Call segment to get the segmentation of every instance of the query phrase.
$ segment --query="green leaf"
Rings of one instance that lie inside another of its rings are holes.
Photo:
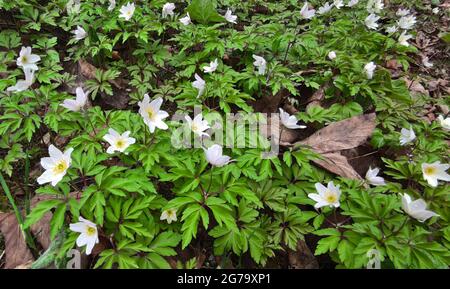
[[[201,23],[206,24],[210,22],[223,22],[224,18],[216,11],[215,5],[215,1],[211,0],[193,0],[189,6],[187,7],[187,11],[192,19]]]
[[[62,200],[57,200],[53,199],[51,200],[46,200],[38,203],[27,217],[24,223],[24,229],[26,229],[38,221],[49,211],[57,206],[62,203]]]

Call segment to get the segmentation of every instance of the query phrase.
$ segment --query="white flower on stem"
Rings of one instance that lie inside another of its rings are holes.
[[[371,14],[365,18],[365,25],[370,29],[376,30],[378,28],[379,24],[377,22],[380,18],[380,17],[374,14]]]
[[[82,28],[84,27],[78,26],[77,25],[77,29],[73,30],[72,32],[74,35],[75,40],[79,40],[78,41],[83,39],[87,36],[87,32]]]
[[[309,9],[308,6],[308,2],[305,2],[300,12],[303,18],[308,19],[314,18],[316,10],[314,9]]]
[[[184,17],[179,19],[180,22],[185,26],[186,26],[192,23],[189,13],[186,13],[188,14]]]
[[[328,57],[330,60],[334,60],[336,58],[336,54],[335,51],[331,51],[328,53]]]
[[[135,11],[135,4],[133,3],[127,3],[127,4],[122,6],[120,9],[120,13],[119,18],[123,18],[127,21],[129,21],[132,17]]]
[[[350,0],[347,5],[347,7],[352,7],[359,3],[359,0]]]
[[[404,146],[406,144],[415,140],[416,136],[414,131],[411,125],[410,129],[402,128],[401,130],[400,141],[400,145]]]
[[[441,126],[446,130],[450,130],[450,118],[448,117],[445,118],[441,115],[439,115],[438,118],[438,120]]]
[[[409,34],[406,34],[406,31],[403,31],[399,37],[398,40],[399,44],[405,46],[409,46],[408,40],[412,38],[413,36]]]
[[[18,67],[22,67],[24,69],[38,70],[38,66],[35,64],[41,60],[40,56],[33,54],[32,53],[32,48],[30,47],[22,47],[19,56],[16,61],[16,63]]]
[[[95,244],[99,243],[98,233],[96,224],[90,221],[85,219],[80,216],[79,218],[79,222],[70,224],[69,229],[74,232],[80,233],[76,241],[77,247],[81,247],[86,245],[86,255],[91,255],[92,250],[95,246]]]
[[[33,83],[34,79],[34,70],[30,69],[31,68],[26,68],[25,70],[24,68],[25,79],[23,80],[18,80],[15,85],[7,88],[7,91],[18,92],[24,91],[28,89]]]
[[[160,217],[160,220],[166,220],[168,224],[171,224],[172,221],[177,221],[177,217],[176,215],[177,209],[168,209],[163,211]]]
[[[430,68],[434,66],[433,63],[432,64],[429,60],[429,57],[425,56],[423,56],[422,59],[422,64],[425,66],[423,67]]]
[[[416,22],[416,18],[414,15],[410,15],[408,16],[404,16],[400,18],[397,22],[398,25],[401,29],[408,30],[412,29]]]
[[[439,13],[440,11],[438,7],[436,7],[432,9],[432,13],[435,14],[435,15]]]
[[[339,190],[339,185],[335,186],[333,182],[331,180],[326,187],[320,183],[316,183],[315,186],[316,190],[318,194],[314,193],[310,194],[308,194],[308,197],[316,202],[317,203],[313,206],[317,209],[326,206],[334,207],[336,208],[340,206],[340,202],[339,201],[341,193],[340,188]]]
[[[255,60],[253,63],[254,66],[258,68],[258,72],[256,72],[260,75],[264,75],[266,72],[267,64],[266,60],[262,57],[257,55],[252,55],[253,59]]]
[[[370,62],[368,63],[364,66],[364,70],[368,79],[372,79],[373,77],[374,72],[376,68],[376,64],[375,66],[374,62]]]
[[[229,9],[228,8],[224,16],[224,17],[228,22],[236,24],[237,22],[237,16],[232,14],[232,11]]]
[[[396,13],[397,16],[401,17],[406,16],[410,14],[410,10],[408,9],[399,8]]]
[[[207,121],[202,119],[204,118],[203,117],[201,113],[195,116],[193,120],[192,120],[190,116],[186,115],[185,118],[187,122],[188,126],[192,131],[192,132],[200,137],[205,136],[210,136],[204,132],[210,128],[210,127]]]
[[[155,128],[158,128],[164,130],[168,129],[168,126],[162,121],[170,115],[166,111],[160,110],[163,100],[161,97],[159,97],[150,102],[150,99],[147,93],[146,95],[145,93],[143,101],[137,103],[139,107],[139,112],[143,118],[145,124],[148,126],[151,133],[155,132]]]
[[[114,10],[114,9],[116,5],[116,0],[109,0],[109,4],[110,3],[108,7],[108,11],[110,11]]]
[[[110,144],[110,145],[107,150],[107,154],[112,154],[116,151],[120,152],[124,152],[129,146],[135,143],[135,138],[129,137],[131,131],[127,131],[122,134],[120,134],[116,131],[111,128],[107,131],[109,132],[102,138],[106,141]]]
[[[334,1],[333,3],[336,8],[339,9],[344,6],[343,0],[334,0]]]
[[[218,65],[218,60],[217,57],[214,61],[210,62],[210,65],[209,66],[205,66],[203,67],[204,73],[211,73],[215,71],[217,69]]]
[[[434,216],[439,216],[439,215],[432,211],[426,209],[427,205],[425,201],[423,199],[419,199],[414,201],[413,202],[411,198],[408,194],[404,193],[402,197],[402,208],[407,214],[421,222],[423,222],[430,218]]]
[[[87,93],[85,93],[81,87],[77,87],[76,90],[76,98],[74,99],[68,99],[64,100],[61,106],[71,111],[76,112],[80,111],[86,104],[87,102]]]
[[[397,32],[398,28],[397,26],[393,25],[394,26],[390,26],[385,29],[387,33],[391,34]]]
[[[162,18],[167,18],[169,16],[173,16],[174,14],[175,4],[170,2],[165,4],[164,3],[162,10]]]
[[[198,93],[197,98],[201,96],[204,92],[206,85],[206,83],[196,72],[195,77],[196,80],[192,82],[192,86],[198,90]]]
[[[365,178],[369,184],[370,184],[374,186],[379,186],[386,185],[384,178],[382,177],[377,176],[380,170],[379,168],[374,168],[373,170],[370,166],[366,174]]]
[[[204,148],[205,154],[207,160],[212,166],[221,167],[228,164],[228,163],[232,161],[230,157],[225,155],[223,155],[223,150],[221,146],[217,144],[213,145],[207,149]]]
[[[303,129],[307,127],[303,125],[297,125],[298,120],[294,115],[290,115],[281,108],[279,108],[280,114],[280,118],[281,122],[286,128],[293,129]]]
[[[450,164],[441,164],[440,161],[437,161],[433,163],[424,163],[420,166],[422,166],[422,171],[424,179],[428,182],[429,185],[433,187],[437,187],[438,185],[438,180],[442,180],[447,182],[450,181],[450,175],[445,171],[450,168]]]
[[[327,1],[323,6],[318,9],[317,13],[321,15],[328,13],[332,8],[333,6],[333,4],[330,5]]]
[[[53,145],[49,145],[49,157],[41,158],[40,164],[45,170],[43,174],[36,179],[39,184],[51,183],[52,186],[56,186],[57,183],[62,180],[71,164],[71,154],[74,148],[69,148],[63,153]]]

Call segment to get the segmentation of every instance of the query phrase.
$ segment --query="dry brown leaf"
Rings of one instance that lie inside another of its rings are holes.
[[[408,79],[406,77],[402,79],[406,82],[406,85],[411,93],[412,96],[421,95],[425,95],[429,96],[429,92],[424,87],[418,80],[414,80],[412,81]]]
[[[351,179],[355,179],[362,180],[362,178],[348,162],[347,158],[338,152],[333,153],[329,153],[321,154],[323,159],[312,160],[314,162],[323,168],[337,175]]]
[[[82,76],[88,79],[94,79],[95,77],[95,73],[97,69],[96,67],[86,61],[82,59],[78,60],[79,70]]]
[[[0,231],[4,237],[5,243],[5,268],[8,269],[16,268],[18,266],[34,260],[31,252],[28,248],[25,241],[24,237],[19,227],[19,225],[15,216],[13,213],[5,213],[0,216]]]
[[[288,253],[288,257],[290,266],[295,269],[318,269],[319,267],[318,263],[315,257],[307,245],[304,240],[299,240],[297,244],[297,246],[296,251],[290,250],[289,248]]]
[[[375,113],[368,114],[357,116],[333,123],[324,128],[323,128],[312,135],[305,140],[295,143],[293,147],[304,146],[309,146],[315,151],[322,154],[325,153],[334,152],[342,150],[354,148],[360,145],[368,139],[371,135],[376,126],[375,121]]]

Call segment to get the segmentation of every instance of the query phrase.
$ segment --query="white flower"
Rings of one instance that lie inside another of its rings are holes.
[[[432,9],[433,14],[438,14],[440,11],[438,7],[436,7]]]
[[[116,131],[111,128],[107,131],[109,132],[102,138],[106,141],[110,144],[110,145],[107,150],[107,154],[112,154],[116,151],[123,152],[131,145],[135,143],[135,138],[129,137],[131,131],[127,131],[122,134],[120,134]]]
[[[210,65],[208,66],[204,66],[203,69],[205,73],[211,73],[215,71],[217,69],[218,65],[218,60],[217,57],[214,61],[210,62]]]
[[[367,7],[367,11],[370,13],[379,13],[384,7],[384,5],[383,0],[369,0]]]
[[[177,221],[177,217],[176,215],[177,209],[168,209],[164,211],[163,211],[160,217],[160,220],[166,220],[169,225],[172,221]]]
[[[315,194],[308,194],[308,197],[316,202],[317,203],[313,206],[317,209],[322,207],[325,206],[335,207],[336,208],[340,206],[340,202],[339,201],[341,193],[340,188],[339,190],[339,185],[335,186],[333,182],[331,180],[326,187],[320,183],[316,183],[315,186],[318,193],[319,194],[313,193]]]
[[[77,29],[72,31],[73,35],[74,33],[74,38],[77,40],[81,40],[85,38],[87,35],[86,31],[81,26],[77,26]]]
[[[22,47],[20,53],[19,57],[17,58],[16,63],[18,67],[22,67],[24,69],[38,70],[38,66],[35,64],[41,59],[40,56],[31,53],[32,51],[31,47]]]
[[[162,18],[166,18],[168,16],[173,16],[174,14],[175,4],[170,2],[165,4],[164,3],[162,10]]]
[[[422,166],[422,171],[424,179],[428,182],[429,185],[433,187],[437,187],[438,185],[438,180],[442,180],[447,182],[450,181],[450,175],[445,171],[450,168],[450,164],[441,164],[439,160],[435,162],[430,164],[428,163],[423,163]]]
[[[398,26],[402,29],[407,30],[411,29],[415,24],[416,22],[416,18],[414,15],[410,15],[408,16],[404,16],[400,18],[397,22]]]
[[[403,31],[399,37],[398,40],[399,44],[405,46],[409,46],[408,40],[412,38],[413,36],[409,34],[406,34],[406,31]]]
[[[67,170],[71,164],[71,154],[74,148],[69,148],[63,153],[53,145],[49,145],[49,157],[41,158],[40,164],[46,171],[36,179],[39,184],[51,183],[52,186],[56,186],[57,183],[62,180]]]
[[[364,67],[364,70],[368,79],[372,79],[373,77],[374,72],[376,68],[376,65],[372,62],[367,63]]]
[[[439,115],[438,118],[440,125],[446,130],[450,130],[450,118],[448,117],[444,119],[445,118],[441,115]]]
[[[108,11],[112,11],[115,7],[116,5],[116,1],[114,0],[109,0],[110,4],[108,7]]]
[[[352,7],[356,5],[357,3],[358,5],[359,0],[350,0],[347,5],[348,7]]]
[[[189,13],[186,13],[188,14],[184,17],[179,19],[179,20],[182,24],[186,26],[192,23],[191,20]]]
[[[370,29],[376,30],[378,27],[379,26],[377,22],[380,18],[380,17],[374,14],[370,14],[370,15],[366,17],[365,22],[366,27],[368,27]]]
[[[192,82],[192,86],[198,90],[198,93],[197,98],[201,96],[204,92],[206,84],[204,80],[196,73],[195,76],[196,81]]]
[[[331,60],[335,59],[336,57],[336,53],[334,51],[330,51],[328,54],[328,58]]]
[[[425,66],[423,67],[430,68],[434,66],[433,63],[429,62],[429,58],[427,56],[423,56],[422,59],[422,64]]]
[[[205,154],[207,160],[212,166],[221,167],[231,162],[231,158],[229,156],[223,155],[221,146],[217,144],[213,145],[207,149],[204,148]]]
[[[410,14],[410,10],[408,9],[399,8],[396,13],[397,16],[402,17]]]
[[[133,3],[127,3],[127,4],[122,6],[120,9],[120,13],[119,18],[123,18],[127,21],[129,21],[132,17],[135,11],[135,4]]]
[[[87,100],[87,95],[83,90],[81,87],[77,87],[76,90],[76,98],[75,100],[71,99],[65,99],[61,105],[62,106],[71,111],[76,112],[80,111],[86,104]]]
[[[280,114],[280,118],[281,122],[286,128],[293,129],[303,129],[307,127],[302,125],[297,125],[298,120],[294,115],[290,115],[281,108],[279,108]]]
[[[411,126],[409,130],[405,128],[402,128],[401,131],[400,139],[400,143],[402,146],[406,144],[415,140],[416,136]]]
[[[421,222],[423,222],[430,218],[434,216],[439,216],[439,215],[432,211],[428,210],[426,210],[427,205],[425,201],[422,199],[420,199],[413,201],[409,195],[405,193],[402,197],[402,208],[407,214]]]
[[[25,79],[23,80],[18,80],[15,85],[7,88],[7,91],[18,92],[24,91],[28,89],[33,83],[34,79],[34,70],[30,69],[31,68],[26,68],[25,70],[24,68]]]
[[[334,1],[333,3],[336,8],[339,9],[344,6],[343,0],[334,0]]]
[[[200,137],[205,136],[209,136],[208,134],[203,131],[205,131],[210,128],[210,127],[207,121],[202,119],[204,118],[203,117],[201,113],[195,116],[193,120],[187,115],[185,116],[188,126],[192,131],[193,132]]]
[[[386,185],[384,178],[382,177],[377,176],[380,170],[379,168],[374,168],[373,170],[370,166],[365,177],[368,183],[374,186],[377,186]]]
[[[228,22],[236,24],[237,16],[232,14],[232,11],[229,9],[228,8],[224,16],[224,17]]]
[[[79,222],[70,225],[70,230],[74,232],[80,233],[76,241],[77,246],[80,247],[86,245],[86,255],[90,255],[95,244],[99,243],[98,233],[96,225],[92,222],[81,217],[79,217]]]
[[[144,119],[144,123],[148,126],[151,133],[155,132],[155,128],[159,128],[163,130],[168,129],[168,126],[162,121],[170,115],[166,111],[160,110],[163,100],[160,96],[154,100],[150,102],[150,97],[146,93],[142,102],[138,102],[139,108],[139,112]]]
[[[398,27],[394,25],[392,26],[390,26],[385,29],[387,33],[391,33],[389,34],[395,33],[398,29]]]
[[[317,13],[321,15],[327,13],[332,9],[333,5],[333,4],[330,5],[327,1],[323,6],[318,9]]]
[[[256,55],[254,55],[252,56],[255,61],[253,63],[254,66],[258,68],[258,73],[259,75],[263,75],[266,73],[266,69],[267,65],[266,61],[263,57]]]
[[[308,2],[305,2],[300,12],[303,18],[308,19],[310,19],[314,17],[316,12],[315,9],[308,9]]]

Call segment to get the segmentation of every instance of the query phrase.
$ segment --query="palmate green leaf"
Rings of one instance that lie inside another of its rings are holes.
[[[216,2],[213,0],[192,0],[192,1],[187,8],[187,11],[192,19],[199,22],[203,24],[207,24],[211,22],[223,22],[224,18],[216,11]]]
[[[65,215],[67,207],[66,203],[61,203],[55,210],[52,219],[50,223],[50,238],[53,240],[56,236],[62,227],[63,227]]]
[[[339,243],[340,239],[340,237],[336,236],[328,236],[328,237],[320,239],[318,243],[314,254],[316,255],[320,255],[325,253],[334,251],[337,247]]]
[[[63,203],[63,200],[60,200],[53,199],[49,200],[46,200],[42,201],[37,204],[26,218],[25,222],[24,223],[24,229],[28,228],[33,224],[40,220],[44,215],[52,209]]]

